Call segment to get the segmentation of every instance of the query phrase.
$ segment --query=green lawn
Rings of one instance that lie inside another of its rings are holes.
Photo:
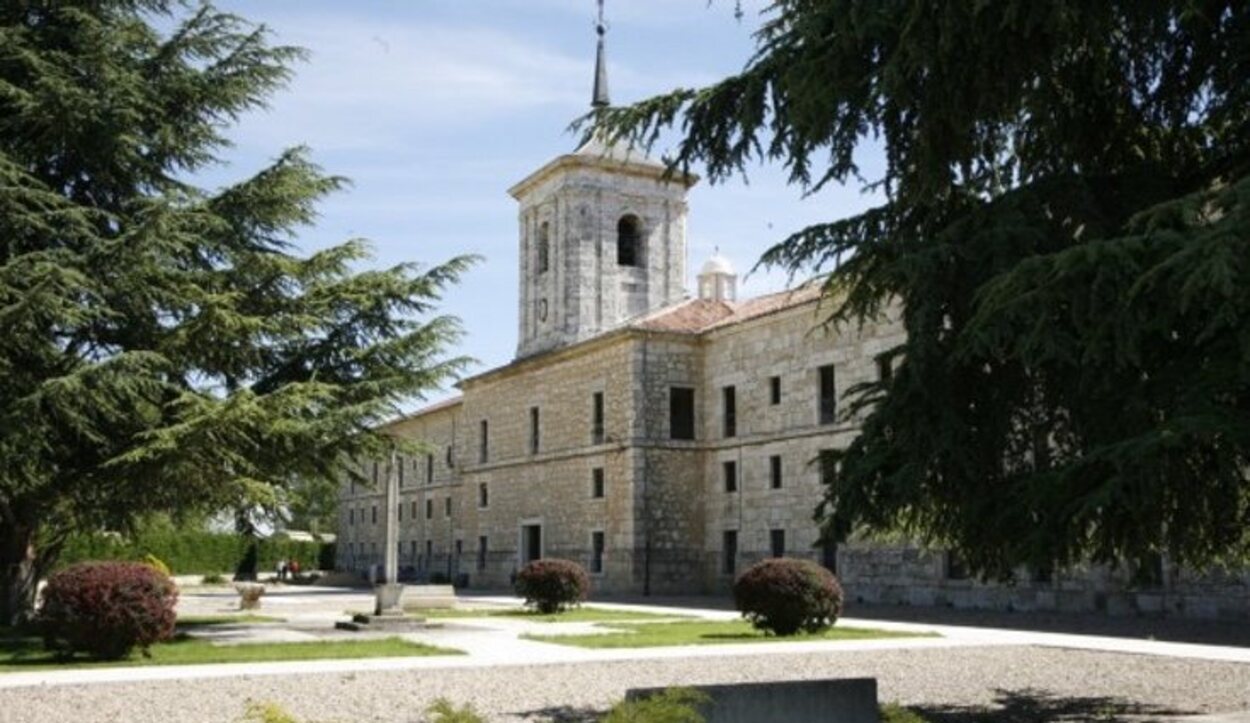
[[[522,608],[457,608],[413,609],[408,610],[409,614],[435,619],[497,617],[539,622],[609,622],[643,620],[678,619],[690,618],[688,615],[638,612],[590,606],[584,606],[553,614],[541,614],[534,610]]]
[[[364,640],[286,643],[258,643],[217,646],[206,640],[180,635],[174,640],[151,647],[151,657],[144,657],[137,652],[126,660],[102,662],[79,657],[68,659],[59,658],[44,650],[42,643],[37,637],[10,637],[0,638],[0,672],[101,667],[117,667],[310,660],[323,659],[348,659],[390,657],[409,657],[463,654],[459,651],[409,642],[396,637]]]
[[[773,637],[755,629],[747,621],[699,621],[664,623],[614,623],[601,626],[617,632],[597,634],[573,635],[526,635],[526,639],[591,648],[627,648],[765,642],[796,642],[917,637],[936,637],[935,633],[904,633],[865,628],[835,627],[819,634],[801,634],[786,638]]]
[[[178,616],[176,621],[178,628],[193,628],[243,624],[287,622],[285,618],[255,614],[228,614],[226,615],[196,615]]]

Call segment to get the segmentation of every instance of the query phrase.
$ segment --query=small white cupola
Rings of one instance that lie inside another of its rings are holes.
[[[717,249],[713,256],[705,262],[698,277],[699,299],[706,300],[728,302],[736,302],[736,294],[737,276],[729,260],[722,256]]]

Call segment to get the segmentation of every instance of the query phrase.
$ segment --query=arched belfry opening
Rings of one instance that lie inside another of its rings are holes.
[[[637,216],[628,214],[619,219],[617,226],[617,262],[619,266],[637,267],[642,265],[642,252],[641,223]]]
[[[550,258],[550,228],[548,222],[543,222],[540,226],[538,235],[537,250],[537,273],[544,273],[548,271]]]

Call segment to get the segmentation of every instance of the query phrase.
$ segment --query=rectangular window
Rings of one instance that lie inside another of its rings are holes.
[[[450,497],[446,497],[445,500],[445,517],[450,517],[452,513],[452,501]]]
[[[693,440],[695,436],[694,403],[694,389],[682,387],[670,387],[670,438],[680,440]]]
[[[605,440],[605,425],[604,392],[596,392],[593,394],[592,411],[592,444],[602,444]]]
[[[489,428],[487,420],[481,420],[480,424],[479,451],[479,462],[484,464],[489,460]]]
[[[457,539],[455,542],[455,555],[457,559],[461,557],[463,553],[463,540]]]
[[[402,488],[404,486],[405,478],[405,473],[404,460],[402,456],[397,457],[398,463],[398,486]]]
[[[780,404],[781,400],[781,376],[772,376],[769,381],[770,391],[770,404],[775,406]]]
[[[349,525],[354,525],[355,519],[354,509],[349,508]]]
[[[426,512],[425,516],[427,520],[432,519],[433,515],[433,503],[432,499],[426,499]]]
[[[432,564],[433,560],[433,540],[426,540],[426,549],[425,556],[427,565]]]
[[[592,498],[599,499],[605,497],[605,474],[603,468],[594,468],[592,471]]]
[[[450,469],[454,468],[454,449],[452,445],[448,445],[446,449],[445,456],[445,460],[446,466]]]
[[[736,530],[726,530],[723,532],[722,553],[722,573],[728,575],[734,574],[737,562],[737,556],[738,534]]]
[[[379,481],[379,464],[375,460],[372,464],[372,480],[375,490]]]
[[[723,474],[724,488],[725,492],[730,493],[736,492],[738,488],[737,467],[736,461],[726,461],[722,463],[723,467]]]
[[[782,457],[779,455],[774,455],[769,457],[770,463],[770,485],[772,489],[778,489],[782,488]]]
[[[970,575],[966,562],[961,555],[954,551],[947,551],[946,558],[946,578],[949,580],[964,580],[969,579]]]
[[[412,500],[410,504],[410,519],[417,520],[418,514],[418,504],[416,500]]]
[[[881,354],[876,357],[877,372],[879,381],[888,386],[892,380],[893,374],[893,367],[890,357],[886,354]]]
[[[835,423],[837,410],[836,399],[836,389],[834,369],[834,365],[826,365],[819,368],[819,423],[823,425]]]
[[[594,531],[592,534],[592,553],[590,563],[590,572],[596,574],[603,573],[603,561],[605,545],[605,535],[603,531]]]
[[[530,454],[538,454],[540,447],[540,411],[538,407],[530,407]]]
[[[426,485],[433,485],[434,473],[434,459],[432,454],[427,454],[426,459]]]
[[[731,438],[736,436],[736,388],[731,385],[722,388],[723,435],[725,438]]]
[[[488,545],[488,537],[484,536],[479,536],[477,554],[476,569],[480,571],[485,570],[486,568]]]
[[[378,509],[376,505],[373,505],[371,509],[371,522],[376,525],[378,521],[378,517],[377,513]]]
[[[772,557],[777,558],[784,557],[786,548],[785,541],[785,529],[772,529],[770,532],[770,553]]]
[[[487,483],[479,483],[479,497],[478,504],[479,508],[487,508],[489,504],[489,491]]]
[[[417,540],[410,540],[410,559],[414,560],[418,557],[417,546]]]
[[[403,508],[402,503],[397,505],[397,521],[402,523],[403,519]]]

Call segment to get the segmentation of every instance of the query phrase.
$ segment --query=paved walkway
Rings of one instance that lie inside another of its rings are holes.
[[[895,638],[874,640],[760,643],[632,649],[587,649],[520,639],[525,633],[570,634],[595,631],[591,623],[546,623],[498,617],[440,620],[441,626],[403,635],[407,639],[462,651],[467,655],[423,657],[60,670],[0,674],[0,689],[52,685],[319,673],[472,668],[546,664],[660,660],[806,654],[833,652],[1010,646],[1036,646],[1250,664],[1250,648],[1024,630],[843,618],[838,625],[899,631],[936,632],[942,637]],[[262,614],[283,618],[283,624],[209,627],[196,634],[229,643],[357,639],[361,634],[333,630],[333,622],[372,607],[373,597],[368,591],[307,587],[272,589],[264,599]],[[235,612],[237,597],[231,589],[185,591],[180,602],[181,615],[210,615]],[[600,607],[661,614],[675,613],[673,606],[595,602]],[[733,611],[682,606],[679,614],[714,620],[737,619]],[[519,601],[510,597],[476,596],[465,602],[477,606],[516,607]]]

